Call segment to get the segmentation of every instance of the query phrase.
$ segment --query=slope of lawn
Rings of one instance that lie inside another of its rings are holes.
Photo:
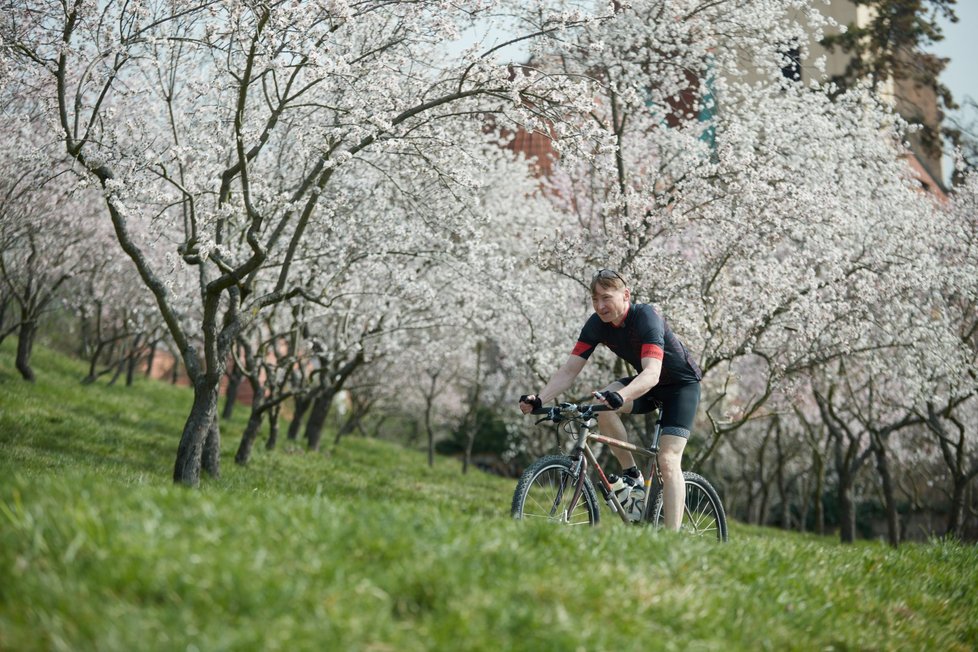
[[[510,521],[508,511],[514,482],[474,472],[462,476],[458,462],[442,459],[429,469],[423,454],[382,442],[355,438],[344,440],[334,454],[308,453],[292,443],[269,453],[257,445],[251,465],[237,468],[231,460],[246,417],[243,410],[224,426],[222,478],[206,478],[196,491],[169,482],[180,430],[190,399],[189,390],[142,379],[133,387],[80,384],[83,365],[40,347],[35,354],[37,384],[23,383],[12,366],[14,341],[0,345],[0,650],[687,650],[775,649],[970,650],[978,647],[978,552],[974,547],[942,542],[891,549],[879,544],[840,545],[829,540],[733,525],[730,544],[722,545],[607,522],[598,528],[564,528]]]

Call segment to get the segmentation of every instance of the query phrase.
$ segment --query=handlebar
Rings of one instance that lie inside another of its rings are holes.
[[[537,415],[546,415],[536,423],[548,421],[558,422],[564,420],[589,419],[594,413],[606,411],[615,411],[609,406],[598,403],[577,405],[573,403],[562,403],[555,406],[536,408],[531,411],[530,414]]]

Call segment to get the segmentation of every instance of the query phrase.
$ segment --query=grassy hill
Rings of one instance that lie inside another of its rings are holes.
[[[12,342],[0,346],[0,650],[498,650],[817,649],[970,650],[978,648],[978,548],[950,543],[905,546],[896,551],[875,543],[845,547],[828,540],[733,525],[730,543],[722,546],[608,522],[600,528],[576,529],[512,522],[507,515],[514,483],[475,472],[462,476],[457,461],[441,460],[430,470],[422,454],[376,441],[349,438],[332,457],[286,447],[269,454],[259,447],[247,469],[230,462],[246,416],[223,426],[225,454],[221,479],[205,479],[198,491],[175,486],[169,481],[180,429],[190,401],[189,390],[143,380],[132,387],[80,386],[83,365],[40,348],[36,355],[37,384],[24,384],[14,371]]]

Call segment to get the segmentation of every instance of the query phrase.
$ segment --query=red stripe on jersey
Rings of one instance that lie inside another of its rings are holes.
[[[657,345],[653,344],[643,344],[641,354],[641,358],[652,358],[662,360],[664,356],[663,349]]]
[[[583,357],[583,354],[593,347],[586,342],[578,341],[572,351],[572,355]]]

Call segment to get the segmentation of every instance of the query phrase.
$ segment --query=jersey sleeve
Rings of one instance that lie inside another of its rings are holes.
[[[665,322],[656,310],[649,308],[641,311],[637,330],[641,345],[640,358],[651,358],[662,360],[664,356],[665,336]]]
[[[585,324],[571,353],[584,359],[587,360],[600,342],[600,336],[598,332],[598,326],[595,322],[596,315],[592,315]],[[600,323],[599,317],[597,322]]]

